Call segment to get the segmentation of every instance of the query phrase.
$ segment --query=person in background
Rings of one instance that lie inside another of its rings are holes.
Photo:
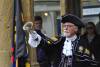
[[[99,63],[98,67],[100,67],[100,36],[97,32],[96,27],[94,23],[95,22],[88,22],[85,27],[86,29],[86,31],[84,35],[82,35],[82,36],[85,41],[85,43],[86,41],[89,47],[90,51],[92,51],[94,55],[94,59]]]
[[[49,52],[47,48],[43,48],[42,46],[38,46],[36,49],[37,59],[38,64],[39,62],[40,67],[51,67],[51,57],[50,56],[52,55],[49,54],[48,56],[48,53],[53,53],[51,52]],[[51,43],[52,40],[46,36],[46,35],[42,28],[43,21],[41,16],[35,16],[34,21],[34,25],[33,23],[34,27],[35,28],[33,28],[39,36],[40,36],[45,40],[50,43]],[[46,44],[42,42],[41,45],[42,45]],[[34,47],[32,45],[29,46]],[[34,37],[33,35],[32,37]],[[29,35],[29,37],[30,37],[30,36]],[[38,40],[38,39],[37,38],[37,40]],[[35,45],[35,44],[34,43],[34,45]]]

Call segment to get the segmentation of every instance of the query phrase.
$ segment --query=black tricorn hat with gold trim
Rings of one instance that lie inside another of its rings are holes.
[[[67,15],[62,16],[61,21],[63,23],[67,23],[68,22],[72,23],[78,27],[79,28],[85,27],[84,26],[84,25],[82,21],[81,21],[79,17],[76,16],[71,14],[67,14]]]

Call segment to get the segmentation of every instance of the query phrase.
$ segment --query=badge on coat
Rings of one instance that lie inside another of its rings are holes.
[[[84,46],[83,48],[83,46],[79,46],[79,50],[78,48],[79,51],[77,52],[83,53]]]

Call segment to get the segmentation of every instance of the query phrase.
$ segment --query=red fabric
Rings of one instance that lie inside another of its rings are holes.
[[[11,56],[11,61],[13,64],[14,60],[14,56]]]
[[[11,48],[11,51],[14,52],[14,48]]]

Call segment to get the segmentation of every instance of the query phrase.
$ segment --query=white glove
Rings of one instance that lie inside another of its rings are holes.
[[[42,37],[35,32],[37,31],[31,31],[33,32],[29,33],[29,38],[28,42],[30,46],[34,48],[35,47],[36,47],[40,44],[41,38]]]

